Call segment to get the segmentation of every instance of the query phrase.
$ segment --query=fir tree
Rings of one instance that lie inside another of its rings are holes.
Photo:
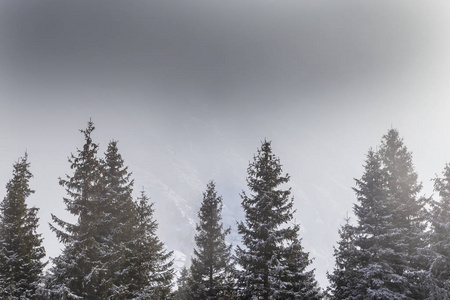
[[[339,229],[339,236],[338,247],[334,248],[335,266],[332,274],[327,274],[330,284],[328,288],[328,293],[331,299],[365,299],[358,296],[358,292],[356,288],[359,277],[361,275],[358,271],[357,266],[357,252],[355,242],[354,227],[349,222],[348,216],[345,220],[346,223]]]
[[[285,294],[294,293],[295,286],[286,275],[291,267],[292,257],[287,249],[298,242],[299,225],[289,225],[294,213],[293,204],[293,199],[290,195],[290,189],[283,189],[279,187],[289,181],[289,175],[282,175],[280,160],[272,153],[271,142],[264,141],[253,162],[249,164],[247,181],[251,194],[247,195],[244,191],[241,195],[242,203],[245,213],[245,222],[238,223],[238,231],[242,236],[243,247],[237,247],[237,261],[241,267],[237,273],[238,297],[242,299],[283,299]],[[305,259],[304,263],[309,265],[309,260]]]
[[[385,174],[382,169],[382,162],[379,154],[370,149],[368,153],[365,168],[365,172],[360,180],[355,180],[357,186],[354,190],[357,196],[358,204],[355,204],[354,211],[358,221],[358,225],[354,229],[357,233],[355,237],[355,244],[358,248],[358,252],[353,254],[353,258],[358,261],[358,284],[354,291],[358,293],[361,297],[371,299],[388,299],[401,297],[401,293],[391,289],[391,284],[399,280],[392,266],[389,262],[392,258],[393,252],[392,225],[391,219],[392,215],[392,210],[385,184]]]
[[[66,175],[66,179],[60,179],[60,185],[65,187],[68,197],[63,199],[69,212],[77,217],[77,222],[73,224],[64,221],[53,215],[52,219],[59,228],[49,225],[65,247],[60,256],[53,259],[53,266],[47,281],[48,292],[53,299],[106,299],[108,292],[112,285],[108,272],[103,260],[105,239],[101,234],[105,227],[105,199],[102,195],[103,188],[101,182],[102,163],[97,156],[98,145],[92,142],[91,134],[95,128],[90,120],[85,130],[81,130],[85,139],[85,143],[82,149],[77,150],[77,156],[72,154],[69,160],[73,172],[72,176]]]
[[[386,187],[384,188],[386,204],[391,214],[387,216],[387,223],[385,254],[385,263],[392,268],[393,274],[387,285],[389,290],[400,295],[414,299],[423,299],[427,297],[426,287],[423,283],[427,276],[426,271],[429,264],[429,258],[426,254],[426,222],[425,199],[418,196],[422,186],[417,180],[417,175],[414,170],[411,153],[407,149],[399,135],[397,130],[391,129],[383,138],[379,152],[382,163],[382,170]]]
[[[37,234],[38,220],[37,214],[38,210],[36,207],[28,208],[26,201],[29,196],[35,192],[29,186],[29,181],[33,176],[29,170],[30,165],[27,160],[28,158],[27,153],[14,164],[13,177],[6,185],[7,194],[0,205],[0,297],[3,299],[37,299],[42,272],[45,265],[42,261],[45,255],[45,251],[42,245],[42,241],[41,234]]]
[[[195,257],[192,258],[191,271],[193,284],[192,288],[195,295],[194,299],[224,299],[230,292],[230,275],[232,270],[231,255],[231,245],[227,245],[225,239],[226,235],[230,233],[230,228],[224,230],[223,227],[221,214],[222,208],[222,198],[218,196],[215,187],[215,183],[212,181],[208,183],[206,192],[203,195],[202,205],[198,214],[199,222],[196,227],[197,233],[195,236],[196,246],[194,253]]]
[[[364,174],[360,180],[356,180],[356,186],[355,190],[358,202],[353,208],[359,225],[352,227],[354,248],[349,262],[345,262],[339,267],[347,272],[352,269],[356,271],[352,276],[351,285],[346,285],[347,294],[339,295],[334,299],[426,299],[429,294],[429,288],[426,283],[428,278],[427,271],[430,260],[427,249],[425,199],[418,197],[421,187],[417,180],[417,175],[414,170],[411,154],[404,145],[396,130],[392,129],[383,137],[379,152],[370,150],[367,157]]]
[[[143,191],[137,203],[133,202],[131,194],[133,183],[121,156],[118,152],[116,140],[109,143],[105,158],[103,173],[104,196],[107,200],[107,206],[105,210],[105,231],[101,234],[105,239],[105,261],[112,283],[111,299],[166,299],[171,297],[171,291],[173,272],[172,268],[171,253],[167,253],[162,242],[156,236],[157,224],[153,217],[153,204],[148,204],[149,200]]]
[[[109,292],[108,292],[110,299],[123,299],[134,279],[126,275],[130,268],[129,261],[132,254],[130,250],[131,244],[133,240],[133,232],[135,223],[134,212],[134,203],[132,197],[133,181],[127,167],[124,167],[124,161],[117,148],[117,141],[113,141],[109,143],[103,166],[102,179],[102,186],[104,190],[102,191],[104,208],[104,226],[99,234],[102,238],[103,254],[102,262],[108,270],[108,276],[110,279],[112,286]]]
[[[440,199],[432,202],[432,211],[430,220],[431,226],[431,237],[430,241],[431,245],[431,250],[434,255],[430,268],[432,280],[432,286],[431,299],[450,299],[450,163],[445,166],[442,178],[435,178],[435,191],[438,192]]]
[[[134,239],[132,243],[132,259],[129,267],[130,271],[128,274],[133,280],[130,289],[134,298],[132,299],[169,299],[173,297],[171,290],[174,272],[172,267],[173,261],[171,260],[172,252],[167,252],[163,244],[159,239],[156,234],[158,224],[153,218],[154,209],[144,191],[141,191],[141,195],[135,205],[135,212],[137,221],[133,235]]]

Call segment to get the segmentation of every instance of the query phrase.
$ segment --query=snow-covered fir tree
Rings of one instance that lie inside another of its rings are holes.
[[[338,294],[334,299],[426,299],[430,293],[428,270],[431,258],[428,249],[426,227],[427,213],[425,209],[426,199],[418,196],[422,186],[417,180],[417,175],[414,170],[411,153],[407,150],[398,134],[397,130],[391,129],[383,138],[378,152],[370,150],[367,157],[364,174],[360,180],[356,180],[356,186],[355,190],[358,202],[354,207],[354,211],[357,218],[357,226],[352,227],[354,243],[354,253],[349,263],[344,262],[339,268],[347,272],[352,269],[356,271],[350,287],[346,287],[348,293]],[[331,278],[333,292],[333,279]]]
[[[60,185],[65,188],[68,196],[63,199],[67,210],[77,218],[77,222],[73,224],[64,221],[52,214],[52,218],[55,224],[50,226],[64,246],[62,253],[57,257],[53,259],[53,265],[47,280],[47,292],[52,299],[106,299],[112,283],[108,274],[108,270],[103,259],[105,249],[104,245],[106,237],[100,234],[107,225],[106,219],[105,202],[106,198],[102,194],[103,190],[101,173],[102,163],[97,156],[98,145],[92,141],[91,134],[95,128],[91,120],[86,129],[80,131],[84,134],[85,143],[82,148],[77,150],[77,156],[72,154],[69,160],[74,175],[66,175],[66,178],[60,179]]]
[[[126,275],[133,278],[132,283],[130,286],[133,297],[132,299],[156,299],[160,300],[173,298],[172,287],[172,280],[174,275],[172,255],[172,252],[168,252],[165,248],[164,243],[160,241],[156,233],[158,225],[153,216],[154,212],[153,205],[143,190],[141,194],[135,207],[135,213],[137,221],[133,235],[134,238],[131,249],[132,253],[132,258],[129,262],[129,266],[130,272]]]
[[[0,299],[38,299],[38,293],[41,280],[42,271],[45,265],[42,260],[45,256],[45,251],[42,245],[42,241],[41,234],[37,234],[38,222],[37,216],[38,208],[34,207],[28,208],[26,201],[29,196],[35,192],[29,187],[29,181],[33,176],[29,169],[30,165],[27,159],[27,153],[14,164],[13,176],[6,186],[6,196],[0,204]]]
[[[273,154],[270,142],[264,141],[248,168],[247,184],[250,191],[250,195],[244,192],[241,194],[242,204],[245,214],[245,221],[238,223],[238,231],[242,237],[243,247],[237,246],[236,259],[239,266],[237,273],[237,294],[239,299],[285,299],[285,295],[290,294],[294,295],[297,288],[298,282],[294,283],[290,280],[300,278],[299,274],[292,276],[291,270],[293,260],[292,249],[297,248],[299,226],[290,224],[294,215],[293,202],[290,189],[285,189],[281,187],[289,181],[289,175],[283,175],[280,160]],[[297,269],[302,270],[311,262],[307,259],[295,261],[302,261],[305,265]],[[309,286],[305,283],[305,287],[316,289],[315,285]],[[303,295],[309,294],[309,291],[303,290]],[[294,296],[294,299],[301,299],[301,296]],[[310,281],[308,275],[304,275]]]
[[[117,141],[111,141],[108,146],[102,166],[102,200],[99,202],[102,203],[104,214],[103,226],[98,234],[102,240],[102,263],[108,271],[108,279],[111,283],[111,287],[107,294],[110,299],[123,299],[127,296],[129,287],[135,279],[125,275],[130,270],[129,261],[132,254],[130,250],[130,246],[133,240],[133,232],[135,223],[134,212],[134,204],[132,196],[133,186],[133,180],[130,179],[131,174],[128,172],[128,168],[124,166],[124,161],[117,147]]]
[[[345,220],[345,224],[339,229],[339,235],[338,248],[334,247],[335,266],[333,272],[327,274],[330,284],[327,291],[330,299],[338,300],[343,299],[365,299],[358,296],[358,292],[356,288],[360,274],[357,269],[357,260],[358,258],[355,243],[354,227],[349,222],[348,216]]]
[[[354,229],[356,230],[355,243],[359,251],[353,255],[358,262],[358,286],[354,288],[358,294],[365,299],[379,299],[400,297],[402,294],[390,289],[392,282],[396,282],[398,278],[392,266],[389,262],[391,260],[393,241],[391,234],[393,229],[391,220],[392,209],[385,186],[385,174],[382,169],[382,162],[379,154],[370,149],[367,156],[364,173],[360,180],[356,179],[356,186],[354,190],[356,194],[358,202],[354,205],[354,212],[357,218],[358,224]]]
[[[215,187],[215,183],[212,181],[208,183],[206,192],[203,193],[203,199],[200,210],[198,214],[199,221],[196,226],[196,233],[195,238],[196,246],[192,260],[191,268],[192,280],[192,289],[194,299],[224,299],[231,294],[231,278],[233,265],[231,259],[231,244],[227,245],[225,238],[230,232],[230,228],[224,230],[223,226],[221,213],[222,209],[222,198],[218,196]]]
[[[443,177],[435,179],[435,190],[439,196],[439,200],[432,202],[432,211],[430,220],[431,226],[431,237],[430,235],[431,250],[434,255],[431,264],[430,271],[432,288],[431,289],[431,299],[450,299],[450,164],[447,164],[443,172]]]
[[[426,252],[427,242],[425,230],[427,215],[425,209],[426,199],[418,195],[422,188],[412,162],[412,156],[401,139],[397,130],[391,129],[383,138],[379,152],[381,160],[385,186],[384,191],[384,197],[391,214],[387,216],[386,238],[384,263],[390,267],[393,273],[386,287],[392,292],[413,299],[424,299],[428,296],[427,288],[424,284],[430,259]]]

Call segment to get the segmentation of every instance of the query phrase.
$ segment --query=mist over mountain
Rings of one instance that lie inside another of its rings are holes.
[[[144,164],[136,165],[132,162],[140,159],[133,154],[128,154],[131,158],[130,168],[136,180],[136,191],[143,186],[155,204],[155,215],[159,225],[159,232],[162,239],[167,245],[168,249],[178,251],[185,255],[185,262],[188,266],[195,245],[193,240],[198,211],[207,182],[213,179],[216,183],[218,194],[223,197],[223,216],[224,226],[232,226],[231,235],[226,239],[235,246],[242,242],[236,228],[236,223],[244,219],[240,193],[247,190],[247,168],[262,140],[254,139],[253,146],[250,141],[244,143],[248,153],[245,155],[239,148],[244,145],[229,145],[224,141],[213,141],[221,138],[219,134],[211,133],[211,128],[192,120],[189,124],[191,133],[208,132],[209,142],[205,144],[199,143],[179,143],[166,144],[161,140],[155,139],[150,151],[146,153]],[[316,276],[323,287],[327,285],[326,271],[331,269],[333,265],[332,246],[337,237],[337,231],[331,228],[338,228],[346,215],[351,209],[351,204],[354,200],[352,188],[353,181],[350,174],[345,182],[340,183],[332,176],[323,172],[319,169],[305,173],[300,169],[296,169],[295,164],[289,165],[289,157],[283,159],[283,147],[274,142],[273,146],[276,156],[280,152],[280,159],[285,171],[291,175],[291,181],[285,186],[292,188],[296,212],[295,219],[301,226],[301,236],[306,251],[310,252],[314,259],[313,266],[316,270]],[[343,164],[336,163],[331,169],[336,175]],[[330,163],[326,158],[319,166]],[[328,188],[324,188],[318,181],[324,182]]]

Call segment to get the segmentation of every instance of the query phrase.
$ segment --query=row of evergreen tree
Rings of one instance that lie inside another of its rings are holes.
[[[208,183],[198,215],[195,239],[196,248],[189,267],[182,270],[174,290],[174,274],[172,257],[156,234],[157,224],[153,216],[153,206],[143,190],[135,201],[132,196],[133,181],[118,150],[116,141],[110,142],[103,159],[98,156],[98,145],[90,138],[95,126],[91,121],[83,132],[85,143],[69,160],[73,173],[59,180],[68,194],[63,200],[68,211],[77,218],[73,224],[52,215],[53,222],[50,226],[64,246],[60,256],[51,259],[51,266],[45,274],[44,251],[41,235],[37,233],[37,207],[27,208],[26,200],[33,192],[28,184],[32,176],[26,154],[14,166],[13,177],[6,186],[7,193],[0,206],[0,298],[5,299],[322,299],[450,299],[450,165],[446,166],[443,177],[435,179],[435,187],[441,199],[435,200],[419,196],[421,187],[414,169],[411,156],[395,129],[384,136],[378,151],[369,150],[363,176],[356,181],[357,202],[353,208],[358,222],[352,224],[348,221],[340,230],[340,239],[334,253],[336,264],[332,273],[328,274],[330,285],[325,293],[320,290],[310,265],[312,260],[301,244],[298,224],[293,223],[294,204],[290,189],[286,187],[290,176],[283,173],[280,161],[272,152],[271,143],[265,140],[247,169],[248,193],[242,192],[241,197],[246,219],[238,223],[238,230],[243,244],[234,248],[225,240],[231,228],[224,228],[221,215],[223,204],[213,181]]]

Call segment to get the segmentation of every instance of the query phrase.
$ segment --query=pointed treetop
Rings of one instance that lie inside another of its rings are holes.
[[[88,122],[87,127],[84,129],[80,129],[80,132],[84,134],[85,138],[85,140],[91,142],[91,138],[90,137],[91,133],[95,130],[95,127],[93,121],[90,119]]]

